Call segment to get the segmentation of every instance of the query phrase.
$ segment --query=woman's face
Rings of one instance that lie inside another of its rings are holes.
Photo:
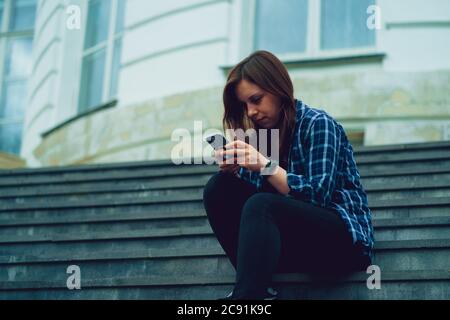
[[[260,127],[268,129],[275,128],[281,116],[281,102],[279,97],[265,91],[255,84],[243,79],[236,85],[236,93],[237,97],[246,107],[246,111],[249,118]]]

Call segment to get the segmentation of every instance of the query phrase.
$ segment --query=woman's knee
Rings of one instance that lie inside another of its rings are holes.
[[[232,182],[232,179],[237,179],[231,173],[220,171],[211,176],[211,177],[206,184],[203,191],[203,201],[205,206],[214,203],[219,203],[224,200],[227,194],[227,190]]]
[[[257,193],[253,195],[246,201],[242,210],[242,216],[250,216],[254,215],[258,216],[271,215],[276,208],[276,198],[274,198],[278,196],[272,193],[260,192],[262,193]]]

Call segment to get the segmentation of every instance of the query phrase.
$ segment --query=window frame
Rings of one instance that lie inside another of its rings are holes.
[[[81,68],[78,86],[79,86],[77,98],[77,115],[90,113],[92,111],[101,108],[105,105],[117,100],[117,95],[111,96],[112,79],[111,76],[113,72],[113,65],[114,49],[116,41],[123,41],[123,39],[125,28],[116,33],[116,28],[118,21],[118,17],[117,12],[119,7],[118,2],[123,0],[111,0],[110,17],[109,21],[107,37],[106,39],[87,49],[85,49],[85,42],[87,41],[88,23],[89,6],[90,2],[99,0],[85,0],[83,4],[85,10],[83,10],[83,25],[82,30],[86,30],[82,34],[80,61]],[[84,64],[85,58],[99,52],[105,48],[105,62],[102,86],[102,93],[100,103],[94,106],[81,106],[81,98],[83,87],[81,81],[82,81]],[[121,66],[119,64],[119,74],[120,76],[120,70]],[[117,80],[119,82],[119,76]]]
[[[18,31],[10,31],[10,23],[12,15],[13,5],[13,0],[4,0],[2,16],[2,22],[0,26],[0,103],[1,105],[5,93],[4,90],[4,82],[6,77],[5,72],[6,57],[8,48],[8,43],[11,39],[30,38],[34,41],[34,24],[32,29],[26,29]],[[14,117],[8,118],[0,117],[0,126],[5,125],[24,125],[25,119],[25,113],[20,117]],[[32,71],[27,77],[14,79],[10,81],[19,81],[23,80],[28,82],[29,78],[32,74]],[[36,13],[40,2],[36,1]],[[8,152],[2,149],[1,148],[0,152]],[[22,136],[19,140],[22,141]],[[0,106],[1,109],[4,106]],[[35,19],[37,19],[36,15]]]
[[[277,54],[277,57],[284,62],[295,62],[337,59],[345,57],[352,57],[380,55],[379,34],[381,30],[375,30],[375,37],[373,46],[326,50],[320,49],[321,31],[321,4],[322,0],[308,0],[307,27],[306,35],[307,35],[305,52],[300,52],[284,54]],[[231,15],[230,24],[237,23],[240,27],[240,35],[236,30],[232,28],[230,34],[231,42],[228,62],[232,65],[243,57],[256,50],[256,42],[255,38],[256,24],[256,10],[257,0],[238,0],[231,10],[235,13]],[[375,0],[376,6],[379,0]]]

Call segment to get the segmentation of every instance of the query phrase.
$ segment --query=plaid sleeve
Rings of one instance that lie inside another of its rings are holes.
[[[324,115],[320,115],[313,120],[304,146],[305,154],[305,162],[297,165],[306,165],[305,171],[305,175],[300,175],[292,173],[287,173],[287,179],[290,190],[289,194],[295,198],[310,202],[318,206],[326,207],[330,202],[336,183],[341,135],[341,133],[331,118]]]
[[[262,180],[263,178],[259,172],[253,172],[243,167],[241,167],[239,171],[239,177],[243,180],[255,185],[258,191],[260,189],[262,185]]]

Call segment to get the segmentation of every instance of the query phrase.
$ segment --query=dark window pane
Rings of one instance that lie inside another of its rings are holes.
[[[369,16],[367,13],[367,9],[370,5],[374,4],[375,0],[322,0],[321,5],[321,49],[333,49],[363,47],[373,46],[375,42],[375,30],[371,30],[367,28],[367,20]]]
[[[123,31],[124,26],[125,10],[125,0],[116,0],[118,1],[117,10],[117,17],[115,33],[119,33]]]
[[[5,63],[5,73],[8,78],[22,78],[26,77],[30,74],[31,70],[32,41],[32,38],[16,38],[8,40],[6,60]]]
[[[308,0],[257,0],[256,21],[255,43],[256,49],[262,49],[277,53],[287,53],[304,52],[306,48],[307,16],[308,6]]]
[[[15,123],[13,124],[0,124],[0,151],[1,151],[18,155],[20,154],[21,143],[22,137],[22,123]]]
[[[84,44],[85,49],[95,46],[97,44],[106,40],[108,36],[109,23],[110,19],[111,0],[91,0],[89,3],[88,12],[88,16],[85,45]]]
[[[2,26],[3,22],[4,6],[4,0],[0,0],[0,27]]]
[[[22,119],[24,115],[26,104],[26,94],[27,86],[26,79],[21,81],[8,81],[4,82],[3,87],[1,103],[0,112],[0,118],[5,118],[9,119],[14,118],[18,118]]]
[[[10,26],[10,30],[15,31],[33,29],[34,27],[36,12],[36,0],[16,0],[11,2],[13,3],[11,14]]]
[[[81,112],[86,111],[92,108],[101,104],[102,100],[103,82],[104,78],[105,62],[105,49],[99,51],[84,58],[83,62],[81,82],[80,101],[79,108]]]

